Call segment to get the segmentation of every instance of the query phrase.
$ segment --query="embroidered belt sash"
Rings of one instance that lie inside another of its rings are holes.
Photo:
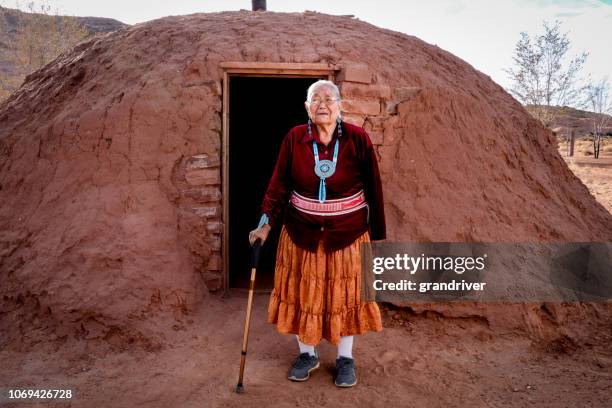
[[[290,203],[299,210],[305,213],[322,216],[330,216],[341,215],[356,211],[367,206],[363,190],[360,190],[359,192],[349,197],[337,199],[330,199],[322,203],[318,200],[305,197],[293,191],[290,199]]]

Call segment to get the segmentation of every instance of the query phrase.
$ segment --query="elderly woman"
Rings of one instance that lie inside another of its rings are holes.
[[[361,278],[360,245],[365,242],[384,239],[386,233],[382,191],[375,151],[367,133],[361,128],[342,121],[340,113],[340,92],[332,81],[320,80],[309,86],[305,107],[309,117],[307,124],[293,127],[284,139],[275,168],[263,201],[261,218],[258,228],[250,232],[249,239],[252,245],[258,238],[264,243],[270,231],[276,224],[283,223],[277,250],[274,284],[268,307],[268,322],[275,324],[280,333],[296,335],[300,351],[289,372],[289,380],[304,381],[308,379],[311,371],[319,367],[319,358],[314,346],[324,339],[337,346],[335,385],[347,388],[356,384],[355,364],[352,353],[353,335],[382,330],[380,311],[376,302],[360,301]]]

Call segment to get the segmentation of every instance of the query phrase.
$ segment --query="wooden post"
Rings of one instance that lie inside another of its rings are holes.
[[[266,11],[266,0],[252,0],[252,11]]]
[[[569,157],[573,157],[574,153],[575,135],[573,129],[570,129],[570,132],[568,144],[568,155]]]

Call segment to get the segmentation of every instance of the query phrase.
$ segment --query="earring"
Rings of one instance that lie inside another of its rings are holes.
[[[337,119],[338,136],[341,137],[342,135],[342,123],[341,125],[342,120],[341,113],[340,113]]]
[[[308,132],[311,137],[312,134],[311,126],[312,122],[310,118],[309,117],[308,122]]]

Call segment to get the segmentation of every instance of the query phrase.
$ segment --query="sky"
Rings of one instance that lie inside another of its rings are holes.
[[[568,58],[584,51],[589,53],[582,75],[590,75],[593,80],[599,80],[607,76],[612,80],[612,0],[431,0],[427,1],[405,0],[344,1],[314,0],[267,0],[267,10],[282,12],[299,12],[309,10],[338,15],[352,14],[357,18],[377,26],[416,36],[424,41],[438,46],[461,58],[505,88],[509,88],[510,82],[504,69],[512,66],[512,53],[522,31],[534,35],[543,32],[542,22],[560,20],[562,32],[566,32],[571,42]],[[73,0],[46,0],[66,15],[110,17],[131,25],[165,16],[228,10],[251,9],[251,0],[208,1],[204,0],[113,0],[95,1]],[[15,0],[0,0],[0,4],[6,7],[15,7]],[[22,7],[30,0],[20,0]]]

